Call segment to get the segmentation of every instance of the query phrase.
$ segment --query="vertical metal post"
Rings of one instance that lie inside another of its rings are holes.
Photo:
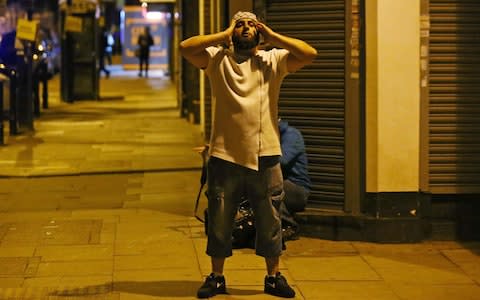
[[[419,184],[421,192],[430,192],[430,169],[429,162],[430,154],[429,150],[430,146],[430,127],[429,123],[430,119],[429,114],[429,96],[430,90],[429,81],[430,37],[430,14],[429,10],[430,2],[429,0],[421,0],[420,3],[420,60],[420,132],[419,177]]]
[[[33,49],[34,43],[28,40],[26,44],[27,45],[25,53],[26,57],[27,67],[26,73],[27,79],[26,83],[27,85],[27,93],[26,114],[27,114],[26,125],[29,130],[34,130],[33,119]],[[33,13],[33,3],[28,3],[30,4],[27,10],[28,20],[31,21]]]
[[[23,61],[19,67],[19,73],[20,85],[25,88],[19,90],[19,124],[21,128],[30,131],[34,131],[33,121],[34,117],[33,115],[34,111],[33,94],[33,47],[34,43],[28,40],[24,42]],[[24,6],[27,12],[28,21],[31,21],[33,12],[33,0],[24,2]]]
[[[3,124],[4,118],[4,107],[3,103],[4,99],[3,94],[4,82],[6,81],[2,80],[0,82],[0,145],[4,145],[4,128]]]
[[[363,201],[365,190],[365,175],[363,163],[365,150],[364,143],[364,133],[365,127],[363,118],[364,102],[362,94],[363,66],[364,62],[363,57],[363,27],[362,13],[364,1],[356,0],[345,0],[345,7],[345,81],[345,188],[345,199],[344,210],[354,215],[361,215]]]
[[[40,115],[40,104],[39,85],[39,80],[38,76],[34,76],[32,80],[32,94],[33,94],[32,98],[34,109],[34,113],[35,117],[39,117]]]
[[[74,73],[72,68],[73,60],[73,38],[71,33],[66,31],[66,22],[71,13],[72,0],[66,0],[66,7],[62,8],[61,12],[62,26],[61,30],[62,34],[61,43],[61,49],[62,53],[61,58],[61,95],[62,101],[68,102],[70,103],[74,102],[73,89]]]
[[[42,81],[42,100],[43,98],[42,107],[45,109],[49,108],[48,107],[48,80],[47,78],[43,78]]]
[[[18,97],[17,82],[17,73],[16,71],[12,69],[9,74],[10,84],[10,100],[9,123],[9,129],[10,135],[14,135],[18,134],[18,126],[17,128],[18,120],[18,105],[17,101]]]

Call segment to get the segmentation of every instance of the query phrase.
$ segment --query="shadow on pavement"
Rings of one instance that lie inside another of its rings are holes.
[[[109,284],[88,286],[67,290],[60,290],[51,292],[49,296],[66,297],[72,297],[102,295],[112,293],[123,293],[161,297],[170,297],[174,298],[179,297],[196,297],[197,289],[201,286],[202,282],[198,281],[179,281],[172,280],[170,281],[145,281],[141,282],[131,281],[122,281]],[[251,295],[262,294],[263,292],[246,288],[245,289],[227,288],[228,294],[231,295]],[[159,270],[159,272],[166,271],[164,270]]]

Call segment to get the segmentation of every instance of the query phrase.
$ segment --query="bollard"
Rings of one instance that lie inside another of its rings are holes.
[[[39,85],[39,79],[37,74],[35,74],[32,79],[32,89],[33,97],[34,115],[37,117],[41,116],[40,115],[40,104]]]
[[[42,101],[42,107],[45,109],[49,108],[48,107],[48,79],[46,74],[42,80],[42,92],[43,90],[42,96],[43,94]]]
[[[17,114],[17,74],[16,70],[12,69],[11,69],[8,74],[9,74],[10,82],[10,102],[9,121],[9,125],[10,135],[14,135],[18,134],[18,128],[17,123],[18,125]]]
[[[40,98],[42,98],[42,108],[48,108],[48,67],[45,56],[47,54],[42,50],[37,50],[37,55],[36,64],[34,64],[33,77],[33,82],[32,86],[34,110],[35,116],[40,117]],[[40,91],[40,87],[42,87],[42,91]]]
[[[16,77],[17,75],[16,70],[11,68],[5,68],[3,65],[0,69],[0,73],[8,77],[9,79],[9,96],[10,96],[9,100],[10,102],[8,115],[9,125],[9,129],[10,135],[16,135],[18,132],[17,122],[18,124],[17,115],[17,83]],[[2,94],[2,102],[1,100],[2,108],[2,120],[4,120],[4,114],[3,110],[5,106],[4,107],[3,100],[3,92]],[[2,93],[4,88],[4,82],[2,82]],[[3,128],[3,121],[2,123],[2,130]],[[3,135],[3,129],[2,132]]]

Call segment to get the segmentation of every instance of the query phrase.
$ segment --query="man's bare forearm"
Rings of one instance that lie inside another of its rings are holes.
[[[311,46],[307,43],[301,40],[294,38],[289,37],[278,33],[273,33],[270,37],[269,42],[274,46],[282,48],[287,50],[294,56],[298,59],[302,61],[313,61],[317,55],[316,49]]]
[[[223,31],[217,33],[206,35],[199,35],[191,37],[185,40],[180,43],[180,50],[184,56],[197,54],[202,51],[208,47],[217,45],[225,42],[228,38],[226,33]]]

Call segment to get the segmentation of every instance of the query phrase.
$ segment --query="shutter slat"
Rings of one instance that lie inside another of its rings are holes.
[[[480,192],[480,125],[480,58],[479,54],[480,44],[480,1],[472,0],[453,1],[449,0],[430,0],[430,18],[431,24],[429,41],[430,45],[429,74],[430,80],[429,91],[429,173],[430,189],[432,193],[459,193]]]
[[[345,109],[345,0],[301,1],[272,0],[268,1],[266,17],[266,23],[275,30],[283,34],[304,40],[317,49],[318,55],[314,63],[297,72],[286,77],[283,83],[280,94],[280,116],[301,131],[305,140],[309,162],[309,172],[312,182],[312,192],[309,198],[309,206],[322,205],[331,205],[343,208],[344,200],[344,171]]]

